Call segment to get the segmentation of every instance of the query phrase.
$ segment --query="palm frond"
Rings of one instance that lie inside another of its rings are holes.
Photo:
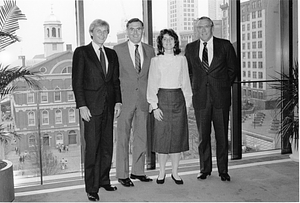
[[[3,124],[0,124],[0,143],[4,143],[5,144],[9,143],[12,139],[13,138],[20,140],[21,138],[21,136],[14,131],[10,132],[11,131],[5,131],[5,127],[4,129]]]
[[[15,31],[19,29],[19,25],[18,21],[21,20],[26,20],[26,17],[16,5],[16,1],[14,0],[4,0],[4,5],[0,7],[0,42],[1,40],[0,46],[0,50],[3,50],[4,48],[17,41],[19,41],[19,37],[15,35]]]
[[[1,63],[0,65],[0,98],[10,93],[15,90],[17,86],[13,85],[12,82],[15,81],[22,80],[26,82],[30,88],[37,89],[39,89],[39,84],[37,79],[35,79],[40,77],[36,72],[32,72],[22,67],[18,67],[10,68],[7,66],[3,68],[1,68]]]

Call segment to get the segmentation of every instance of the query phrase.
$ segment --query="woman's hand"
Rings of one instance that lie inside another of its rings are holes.
[[[155,119],[159,120],[157,121],[162,121],[163,117],[163,113],[161,109],[157,108],[158,109],[154,109],[153,112]]]

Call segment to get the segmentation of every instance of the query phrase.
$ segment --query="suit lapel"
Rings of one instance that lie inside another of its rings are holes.
[[[91,61],[93,61],[93,62],[97,68],[98,71],[100,71],[100,75],[104,78],[105,78],[105,76],[101,67],[101,64],[96,54],[92,45],[92,44],[91,42],[88,46],[87,44],[88,56],[91,57]]]
[[[141,75],[143,75],[148,72],[148,70],[149,66],[146,64],[150,64],[150,60],[151,60],[149,56],[147,55],[149,54],[145,48],[144,44],[142,42],[143,56],[144,58],[141,71],[140,74]]]
[[[210,65],[209,72],[213,70],[216,67],[215,64],[219,58],[221,50],[221,46],[222,47],[220,43],[219,44],[219,40],[214,37],[213,40],[213,57],[212,61]]]

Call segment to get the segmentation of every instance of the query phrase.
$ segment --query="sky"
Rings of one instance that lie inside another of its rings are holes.
[[[43,41],[44,43],[44,29],[43,24],[53,10],[54,15],[62,22],[62,37],[64,44],[64,51],[67,44],[72,44],[72,48],[74,51],[77,46],[76,41],[75,18],[75,0],[16,0],[17,5],[26,17],[26,20],[19,21],[20,29],[15,33],[21,38],[21,42],[17,42],[7,47],[4,51],[0,52],[0,63],[3,65],[8,65],[19,59],[18,56],[23,55],[28,59],[32,59],[36,55],[43,54],[44,50]],[[142,0],[84,0],[84,20],[86,33],[85,34],[85,44],[87,44],[91,41],[88,32],[88,27],[93,20],[99,18],[107,21],[110,25],[110,32],[106,41],[107,42],[117,42],[116,34],[125,29],[125,20],[135,17],[142,19]],[[164,28],[167,28],[167,0],[152,0],[153,18],[153,30],[158,31]],[[207,15],[208,0],[199,0],[199,16]],[[3,0],[0,0],[0,5],[3,5]]]

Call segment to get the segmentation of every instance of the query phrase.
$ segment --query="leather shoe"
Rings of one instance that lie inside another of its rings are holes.
[[[230,177],[228,173],[222,173],[218,175],[220,176],[222,181],[230,181]]]
[[[145,175],[137,175],[131,174],[130,178],[133,179],[138,179],[143,182],[150,182],[153,180]]]
[[[171,177],[173,179],[175,183],[179,185],[183,184],[183,180],[182,179],[178,180],[176,180],[173,176],[172,174]]]
[[[123,186],[128,187],[133,187],[134,185],[132,181],[128,178],[124,178],[126,179],[118,179],[118,182],[122,184]]]
[[[159,184],[164,184],[165,180],[165,175],[163,179],[158,179],[157,177],[156,183]]]
[[[102,187],[107,191],[116,191],[117,189],[117,187],[116,186],[108,185],[103,185],[105,186],[100,186]]]
[[[205,173],[200,173],[197,177],[197,179],[206,179],[208,175],[209,177],[211,175],[211,173],[207,173],[203,172]]]
[[[96,193],[87,193],[87,196],[90,201],[99,201],[99,195]]]

